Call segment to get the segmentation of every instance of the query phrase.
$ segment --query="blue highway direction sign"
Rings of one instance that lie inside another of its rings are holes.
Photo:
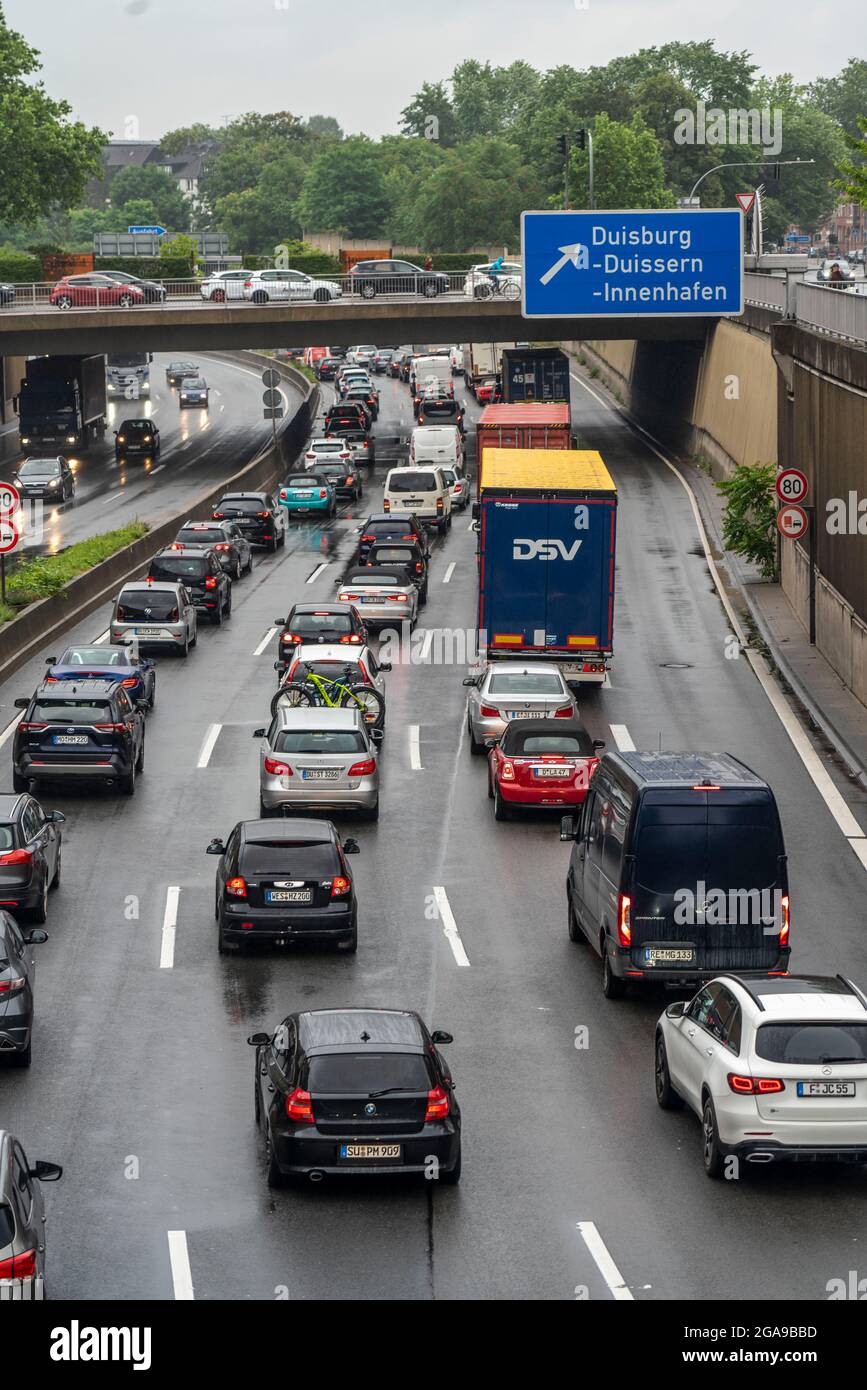
[[[155,225],[151,226],[139,225],[128,227],[128,235],[139,235],[148,234],[158,236],[162,236],[166,234],[166,229]]]
[[[642,317],[736,316],[743,313],[743,216],[740,209],[677,209],[641,211],[545,211],[522,213],[523,311],[524,317]]]

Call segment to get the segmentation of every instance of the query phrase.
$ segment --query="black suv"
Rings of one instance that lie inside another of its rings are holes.
[[[309,643],[355,645],[366,645],[368,640],[367,630],[355,606],[347,602],[333,601],[319,604],[311,603],[295,604],[286,619],[275,619],[275,624],[282,629],[278,638],[278,659],[274,666],[281,674],[290,666],[295,646]]]
[[[147,578],[157,581],[184,584],[197,611],[210,618],[212,623],[219,626],[232,612],[232,582],[213,549],[176,549],[169,547],[156,555],[151,561]]]
[[[300,819],[281,822],[265,819],[236,823],[225,845],[221,839],[212,839],[205,852],[221,856],[216,875],[215,909],[218,922],[218,948],[221,954],[228,946],[239,949],[250,943],[285,944],[302,940],[331,944],[353,954],[357,946],[357,904],[352,878],[345,856],[359,852],[355,840],[349,839],[342,843],[332,822]]]
[[[178,533],[170,548],[174,550],[201,548],[214,550],[223,568],[232,579],[240,579],[242,575],[251,573],[253,563],[252,546],[234,522],[224,520],[210,522],[188,521]]]
[[[55,681],[43,683],[32,696],[15,699],[14,705],[25,712],[15,731],[13,745],[13,788],[20,792],[29,791],[30,782],[85,781],[116,785],[126,796],[134,794],[136,774],[144,770],[146,700],[133,703],[120,683],[109,680],[83,680],[79,682],[63,682],[61,690]]]
[[[415,1011],[378,1008],[338,1008],[288,1014],[272,1036],[260,1032],[247,1039],[255,1049],[255,1117],[264,1134],[268,1186],[279,1187],[292,1176],[319,1179],[325,1175],[413,1173],[454,1185],[461,1177],[461,1117],[449,1068],[438,1048],[454,1041],[450,1033],[429,1030]]]
[[[23,915],[38,923],[46,922],[48,891],[59,883],[61,870],[61,826],[66,819],[62,812],[42,809],[38,801],[27,794],[0,794],[0,903],[18,916]]]
[[[330,407],[325,416],[324,425],[325,436],[336,435],[346,432],[362,430],[369,434],[372,423],[372,413],[361,400],[351,402],[336,404]]]
[[[358,546],[357,558],[358,564],[366,564],[368,554],[373,544],[378,541],[415,539],[427,559],[429,551],[422,522],[413,514],[394,516],[387,513],[369,515],[362,528]]]
[[[428,554],[412,535],[404,538],[389,540],[376,540],[369,548],[366,554],[365,565],[369,567],[398,567],[408,580],[414,583],[419,589],[419,604],[425,604],[428,596]]]
[[[216,520],[228,519],[235,522],[245,537],[253,544],[262,545],[275,553],[279,545],[284,545],[286,537],[286,510],[280,506],[269,492],[237,492],[224,494],[211,516]]]
[[[441,272],[427,271],[407,261],[385,259],[360,261],[351,267],[349,275],[350,292],[355,293],[366,299],[372,299],[378,294],[413,294],[434,298],[449,291],[448,275]]]

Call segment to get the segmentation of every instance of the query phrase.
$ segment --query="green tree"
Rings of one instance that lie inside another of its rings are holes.
[[[426,139],[401,136],[385,136],[379,144],[378,150],[385,183],[389,211],[384,232],[395,245],[415,244],[419,238],[417,200],[425,182],[446,158],[446,153],[439,143]]]
[[[775,497],[776,465],[757,463],[750,465],[738,464],[731,477],[715,484],[726,501],[723,519],[723,542],[726,547],[758,566],[764,578],[776,579],[777,534],[776,527],[777,504]]]
[[[211,141],[219,141],[219,132],[214,128],[204,123],[197,122],[187,127],[182,127],[168,132],[160,139],[160,147],[166,154],[175,155],[180,153],[191,146],[203,145]]]
[[[782,144],[780,157],[785,160],[811,158],[816,162],[801,169],[783,166],[779,183],[771,187],[771,194],[785,214],[787,223],[796,223],[812,229],[832,211],[837,198],[832,182],[845,155],[846,139],[837,122],[814,105],[808,88],[795,83],[789,73],[770,79],[759,79],[753,91],[751,104],[781,110]],[[757,183],[762,176],[762,171],[757,171],[754,176]]]
[[[840,165],[841,179],[835,181],[834,187],[842,192],[844,199],[867,207],[867,117],[860,117],[857,124],[861,139],[848,138],[848,143],[855,153],[856,159],[842,161]]]
[[[123,169],[114,176],[109,189],[112,206],[121,208],[130,200],[147,200],[152,206],[160,224],[173,231],[186,231],[189,226],[190,207],[172,175],[155,165],[144,165],[139,167],[131,166]]]
[[[538,205],[541,194],[536,172],[517,147],[500,138],[480,137],[451,151],[445,151],[443,159],[423,182],[414,203],[413,236],[408,239],[430,250],[457,252],[479,245],[518,245],[521,210]]]
[[[810,99],[842,128],[845,134],[857,140],[859,132],[859,119],[867,115],[867,60],[852,58],[839,74],[832,78],[814,80],[809,89]]]
[[[463,142],[479,136],[507,134],[517,126],[524,111],[529,108],[538,96],[540,81],[538,72],[521,59],[506,67],[493,67],[487,62],[483,64],[469,58],[455,68],[451,80],[458,139]]]
[[[71,108],[66,101],[50,99],[42,83],[34,78],[41,66],[38,52],[29,46],[21,35],[8,27],[0,4],[0,210],[0,219],[31,225],[54,206],[70,207],[80,199],[88,178],[101,174],[101,152],[109,136],[104,132],[69,119]]]
[[[658,208],[671,206],[674,198],[665,183],[665,173],[660,143],[637,111],[628,125],[612,120],[603,113],[594,121],[594,174],[596,207],[601,209]],[[589,152],[572,149],[570,164],[570,200],[576,207],[588,206],[589,174]]]
[[[153,225],[158,222],[158,214],[155,206],[149,199],[130,199],[119,208],[113,210],[118,214],[121,225],[120,230],[126,230],[129,225]]]
[[[159,255],[163,259],[184,259],[187,263],[191,275],[196,265],[198,258],[198,245],[193,237],[180,233],[172,237],[161,239]]]
[[[229,193],[217,200],[214,211],[216,224],[228,235],[233,250],[270,254],[276,245],[295,239],[300,235],[300,224],[297,212],[297,204],[306,174],[305,162],[297,156],[284,155],[281,159],[265,165],[261,171],[256,187]]]
[[[306,130],[312,135],[340,140],[345,135],[335,116],[317,114],[309,117],[304,123]]]
[[[364,136],[354,136],[341,143],[328,142],[320,147],[309,169],[298,204],[298,212],[303,227],[311,231],[340,231],[352,238],[377,237],[382,236],[389,211],[388,193],[378,147]]]
[[[452,147],[457,141],[457,130],[453,105],[444,82],[430,83],[426,82],[400,114],[400,128],[404,135],[435,141],[444,148]]]

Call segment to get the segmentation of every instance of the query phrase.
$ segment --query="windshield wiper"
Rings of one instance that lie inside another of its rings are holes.
[[[386,1095],[391,1093],[411,1091],[413,1089],[405,1086],[394,1086],[369,1092],[367,1097],[370,1099]]]

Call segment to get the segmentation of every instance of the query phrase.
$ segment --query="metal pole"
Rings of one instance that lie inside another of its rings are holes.
[[[5,557],[5,553],[0,553],[0,600],[4,605],[6,602],[6,580]]]
[[[590,210],[595,210],[594,183],[594,163],[593,140],[592,132],[588,129],[587,134],[589,162],[589,204]]]
[[[564,210],[569,210],[569,192],[568,183],[569,159],[571,151],[571,147],[567,147],[564,165]]]
[[[815,587],[817,558],[816,507],[812,505],[805,508],[808,517],[809,533],[809,639],[810,645],[815,645],[816,639],[816,608]]]
[[[722,163],[709,169],[702,174],[693,186],[687,202],[691,201],[702,181],[711,174],[725,168],[754,166],[759,165],[763,166],[772,163],[789,166],[794,165],[804,166],[814,164],[815,159],[781,161],[766,159],[761,160],[754,160]]]

